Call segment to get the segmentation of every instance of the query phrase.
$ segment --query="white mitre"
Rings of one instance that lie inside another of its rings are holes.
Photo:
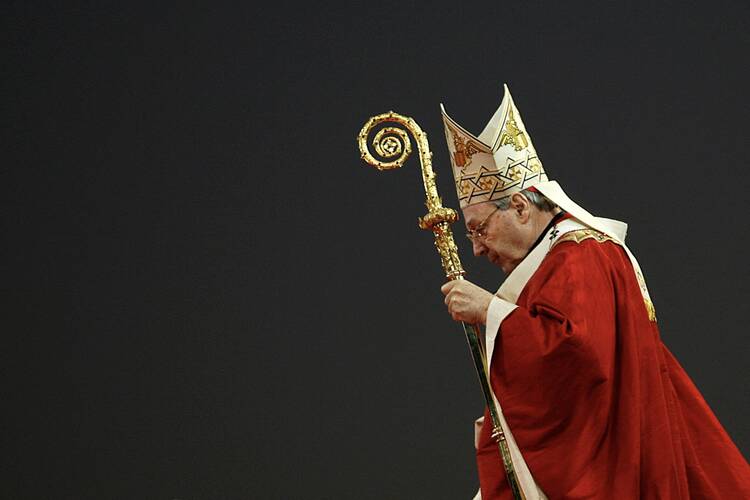
[[[519,112],[514,103],[508,87],[504,84],[504,97],[499,107],[479,136],[474,136],[449,117],[441,103],[441,109],[459,203],[462,209],[470,205],[490,201],[498,200],[547,180],[546,174]]]

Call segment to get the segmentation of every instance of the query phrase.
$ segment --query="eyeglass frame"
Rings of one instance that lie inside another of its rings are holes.
[[[487,223],[492,215],[493,215],[502,208],[498,206],[479,223],[473,230],[469,230],[465,235],[473,244],[477,240],[482,239],[486,236],[485,232]]]

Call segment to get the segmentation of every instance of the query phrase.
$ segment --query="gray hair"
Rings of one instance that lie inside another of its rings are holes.
[[[526,189],[519,192],[529,200],[529,202],[540,210],[546,212],[552,212],[558,206],[541,193],[527,189]],[[507,210],[510,206],[511,195],[496,201],[495,204],[500,210]]]

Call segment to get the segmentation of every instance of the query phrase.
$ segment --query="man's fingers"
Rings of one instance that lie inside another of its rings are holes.
[[[454,281],[448,281],[448,282],[441,286],[441,292],[446,295],[450,292],[450,290],[454,287],[456,282]]]
[[[445,296],[444,301],[451,317],[456,321],[475,322],[480,318],[483,322],[486,312],[485,299],[491,294],[476,285],[464,280],[454,280],[448,282],[441,286],[441,291]]]

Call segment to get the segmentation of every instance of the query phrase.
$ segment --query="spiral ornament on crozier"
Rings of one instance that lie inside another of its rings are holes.
[[[412,143],[405,129],[409,119],[391,111],[386,113],[371,117],[363,127],[358,136],[358,144],[361,154],[361,158],[370,165],[382,171],[401,167],[412,153]],[[379,125],[387,122],[398,123],[405,128],[399,128],[391,126],[383,128],[376,132],[372,142],[375,152],[387,161],[378,160],[370,151],[367,143],[367,139],[371,132]]]
[[[413,119],[391,111],[370,118],[365,124],[358,135],[357,140],[362,160],[381,171],[399,168],[405,163],[412,151],[411,135],[415,141],[419,156],[428,212],[425,216],[418,218],[418,224],[421,229],[430,230],[434,233],[436,247],[440,256],[447,279],[456,279],[464,274],[449,224],[458,220],[458,213],[454,210],[443,206],[436,187],[435,176],[432,166],[432,156],[426,134]],[[372,144],[374,150],[382,159],[375,158],[368,146],[368,137],[374,132]],[[376,132],[377,126],[386,125]]]

